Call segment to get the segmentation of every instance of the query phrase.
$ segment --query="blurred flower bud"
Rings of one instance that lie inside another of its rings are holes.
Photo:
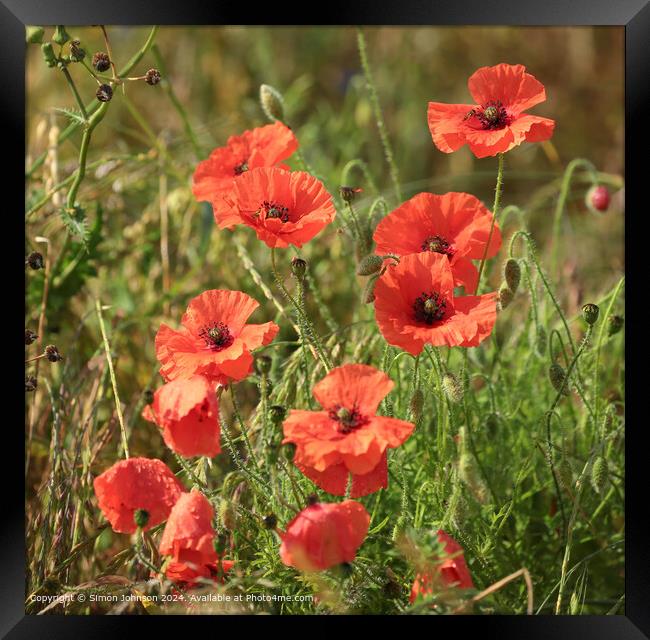
[[[70,38],[64,26],[62,25],[57,25],[52,40],[57,44],[63,46]]]
[[[307,262],[303,259],[298,257],[294,257],[291,262],[291,270],[293,274],[297,279],[302,280],[306,272],[307,266]]]
[[[498,292],[500,308],[504,309],[508,307],[514,298],[514,294],[505,281],[503,282]]]
[[[372,275],[380,271],[383,265],[383,258],[380,256],[371,254],[364,257],[359,263],[356,271],[357,275],[364,276]]]
[[[52,68],[56,66],[57,60],[52,44],[49,42],[42,44],[41,49],[43,57],[48,67]]]
[[[378,277],[377,275],[373,275],[368,281],[365,286],[361,296],[361,302],[364,304],[369,304],[375,301],[375,297],[374,290]]]
[[[44,35],[44,31],[43,27],[39,26],[26,26],[26,42],[30,44],[41,44]]]
[[[569,395],[568,383],[565,385],[566,374],[564,369],[557,363],[553,363],[549,369],[549,378],[552,384],[556,391],[560,392],[564,395]]]
[[[618,333],[622,328],[624,324],[624,317],[617,315],[613,315],[608,318],[608,336],[610,337]]]
[[[340,186],[339,191],[342,198],[347,204],[353,202],[356,197],[356,194],[361,193],[363,189],[356,187],[344,186]]]
[[[41,253],[37,252],[32,252],[27,256],[26,260],[26,264],[28,264],[31,269],[36,270],[42,269],[44,266],[44,259]]]
[[[25,392],[32,392],[36,390],[37,386],[37,379],[35,376],[31,375],[25,377]]]
[[[596,493],[600,494],[602,491],[608,479],[608,467],[607,462],[603,456],[597,457],[592,466],[591,475],[591,483]]]
[[[260,103],[263,111],[269,120],[273,122],[277,120],[284,122],[284,102],[281,93],[271,86],[263,83],[260,87]]]
[[[35,341],[38,339],[38,335],[34,333],[34,332],[26,328],[25,333],[25,346],[30,345]]]
[[[63,358],[58,349],[55,345],[48,345],[45,349],[44,353],[48,360],[53,363],[61,361]]]
[[[158,85],[161,79],[161,73],[156,69],[153,68],[148,70],[145,76],[145,81],[148,85],[153,86]]]
[[[137,527],[143,528],[149,523],[150,515],[148,511],[144,509],[137,509],[134,513],[134,521]]]
[[[260,355],[255,358],[255,367],[257,371],[260,375],[264,374],[268,374],[271,369],[272,363],[272,359],[268,356]]]
[[[416,421],[421,417],[424,404],[424,394],[419,386],[413,393],[409,403],[409,408],[412,415]]]
[[[594,185],[588,190],[586,197],[586,206],[593,211],[600,212],[606,211],[608,209],[611,199],[609,191],[604,185]]]
[[[521,277],[521,269],[517,260],[509,258],[506,262],[503,269],[504,279],[512,293],[516,293],[520,283]]]
[[[86,54],[85,50],[81,46],[81,42],[77,39],[71,41],[70,46],[70,57],[72,61],[76,62],[80,62],[84,59]]]
[[[582,306],[582,312],[583,318],[587,324],[591,325],[595,324],[598,319],[599,313],[599,308],[596,304],[589,303]]]
[[[450,400],[455,403],[458,403],[462,401],[464,394],[464,390],[462,384],[454,374],[448,371],[444,375],[442,381],[442,386],[445,393]]]

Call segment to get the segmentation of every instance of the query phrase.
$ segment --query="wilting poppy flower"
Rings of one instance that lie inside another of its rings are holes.
[[[492,214],[477,198],[469,194],[452,192],[441,195],[429,193],[419,193],[404,203],[381,220],[377,226],[373,236],[378,254],[393,254],[399,256],[422,252],[432,252],[445,255],[450,263],[456,286],[464,285],[466,293],[475,293],[479,273],[471,261],[483,259],[492,223]],[[501,236],[499,228],[495,223],[489,249],[486,258],[494,257],[501,246]]]
[[[283,443],[294,443],[296,447],[294,462],[298,469],[324,490],[335,495],[345,495],[350,473],[352,477],[351,497],[359,497],[387,487],[387,469],[386,450],[401,445],[412,433],[414,424],[402,420],[375,415],[380,402],[395,385],[386,374],[366,365],[350,364],[335,368],[313,387],[313,394],[322,407],[322,411],[291,410],[283,425],[285,437]]]
[[[444,556],[440,558],[432,558],[430,567],[417,574],[411,591],[410,602],[412,603],[420,596],[424,597],[432,595],[436,588],[445,589],[456,587],[462,589],[473,589],[474,585],[463,555],[463,549],[454,539],[442,530],[438,530],[437,534],[438,540],[444,547]]]
[[[467,143],[476,157],[481,158],[506,152],[525,141],[538,142],[551,138],[556,122],[544,117],[526,114],[525,111],[546,99],[545,88],[534,76],[528,73],[523,65],[502,64],[480,68],[469,78],[468,87],[475,104],[451,104],[430,102],[428,106],[428,122],[433,141],[437,148],[446,153],[455,151]]]
[[[188,378],[196,374],[205,376],[213,383],[224,384],[246,378],[252,370],[253,359],[251,351],[272,341],[280,328],[273,322],[258,324],[246,324],[246,320],[260,304],[241,291],[219,290],[208,290],[191,300],[181,320],[182,326],[177,332],[164,323],[160,327],[155,338],[156,354],[161,364],[160,373],[166,381],[182,378]]]
[[[118,462],[94,479],[94,490],[101,510],[110,523],[114,531],[121,533],[134,533],[137,528],[133,517],[137,510],[145,510],[148,515],[148,522],[142,529],[146,530],[163,522],[169,515],[172,508],[184,491],[183,487],[168,467],[161,460],[136,457]]]
[[[247,171],[261,167],[271,167],[290,157],[298,147],[298,142],[295,136],[287,126],[279,122],[248,130],[241,135],[229,137],[225,146],[214,149],[207,159],[199,163],[194,173],[192,189],[197,200],[214,202],[222,195],[232,189],[233,180]]]
[[[165,575],[172,581],[185,583],[189,586],[197,582],[199,578],[215,579],[218,575],[218,565],[221,564],[222,572],[228,572],[233,565],[232,561],[220,560],[214,548],[215,533],[212,524],[214,512],[208,500],[198,490],[194,489],[188,493],[183,494],[174,505],[164,529],[159,548],[161,555],[172,557],[165,569]]]
[[[144,418],[161,426],[164,442],[177,454],[188,457],[197,456],[213,457],[221,451],[220,442],[219,406],[212,384],[203,376],[193,376],[186,379],[177,379],[167,383],[155,392],[153,403],[141,412]]]
[[[302,510],[289,524],[285,532],[279,532],[282,542],[279,555],[284,564],[306,572],[321,571],[342,563],[351,563],[364,540],[369,527],[370,517],[363,505],[354,501],[349,500],[339,503],[316,503]]]
[[[223,207],[215,203],[215,214],[219,228],[231,228],[238,224],[244,224],[254,229],[259,239],[263,241],[270,247],[287,248],[290,244],[300,247],[310,240],[334,219],[336,212],[331,196],[320,181],[308,173],[300,171],[292,172],[277,168],[261,168],[244,173],[234,182],[231,192],[223,198]]]
[[[433,252],[425,252],[402,257],[397,265],[389,267],[377,281],[375,287],[375,314],[379,329],[388,343],[400,347],[413,355],[418,355],[426,345],[475,347],[490,334],[496,320],[496,292],[483,295],[454,297],[454,279],[449,261],[445,255]]]

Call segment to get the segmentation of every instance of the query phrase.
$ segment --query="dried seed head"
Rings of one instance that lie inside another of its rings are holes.
[[[302,280],[304,278],[307,268],[307,262],[303,259],[298,257],[294,257],[291,262],[291,270],[293,274],[298,280]]]
[[[371,254],[364,257],[359,263],[356,271],[357,275],[364,276],[372,275],[380,271],[383,265],[383,258],[380,256]]]
[[[137,527],[143,528],[149,523],[150,515],[148,511],[144,509],[137,509],[134,513],[134,521]]]
[[[25,377],[25,392],[32,392],[36,390],[37,386],[37,379],[35,376],[31,375]]]
[[[70,39],[69,35],[63,25],[57,25],[52,40],[57,44],[62,46]]]
[[[149,69],[145,75],[145,81],[148,85],[153,86],[158,85],[161,79],[161,74],[157,69],[153,68]]]
[[[498,292],[500,308],[504,309],[508,307],[514,298],[514,294],[506,282],[503,282]]]
[[[553,363],[549,369],[549,378],[556,391],[560,392],[564,395],[569,395],[568,382],[565,385],[566,374],[565,370],[557,363]]]
[[[586,194],[586,200],[585,200],[587,207],[593,211],[600,212],[606,211],[608,209],[611,199],[610,193],[606,187],[602,185],[593,185]]]
[[[31,269],[36,270],[44,268],[44,259],[41,253],[37,252],[32,252],[27,256],[26,260],[26,264],[28,264]]]
[[[29,44],[41,44],[43,39],[44,31],[43,27],[37,26],[26,26],[26,42]]]
[[[271,421],[273,425],[277,426],[282,423],[286,415],[286,407],[279,405],[272,405],[269,409],[269,414]]]
[[[362,293],[361,298],[361,302],[364,304],[369,304],[374,302],[375,298],[374,289],[378,278],[379,277],[375,275],[370,278],[366,284]]]
[[[273,530],[277,527],[277,518],[275,514],[271,513],[263,517],[263,524],[266,529]]]
[[[237,523],[237,515],[232,503],[228,500],[222,499],[219,504],[218,513],[218,517],[224,528],[231,531],[236,529]]]
[[[110,84],[103,84],[98,87],[96,94],[96,98],[101,102],[108,102],[112,99],[113,95],[113,90]]]
[[[45,349],[44,353],[48,360],[53,363],[61,361],[63,358],[58,349],[55,345],[48,345]]]
[[[505,282],[514,295],[519,286],[521,278],[521,269],[517,260],[512,258],[510,258],[505,262],[503,271]]]
[[[267,84],[262,84],[260,87],[260,103],[263,111],[269,120],[273,122],[277,120],[284,121],[284,103],[283,98],[279,91]]]
[[[257,371],[260,375],[264,375],[269,373],[271,369],[272,365],[272,361],[271,357],[263,355],[255,357],[255,367]]]
[[[39,336],[32,331],[26,328],[25,333],[25,345],[29,345],[36,341],[38,337]]]
[[[442,386],[445,393],[450,400],[455,403],[459,403],[462,401],[464,394],[463,386],[460,380],[451,372],[447,371],[444,375],[442,381]]]
[[[424,394],[419,386],[414,392],[411,398],[409,403],[409,407],[411,414],[416,421],[420,419],[424,403]]]
[[[608,332],[608,336],[610,337],[618,333],[622,328],[624,324],[624,317],[617,315],[613,315],[608,317],[608,326],[607,330]]]
[[[594,490],[598,494],[602,493],[608,478],[609,472],[607,462],[605,458],[600,456],[593,462],[591,473],[591,483]]]
[[[110,67],[110,59],[108,55],[104,52],[99,51],[94,54],[92,60],[92,66],[99,72],[103,72],[107,71]]]
[[[55,67],[57,63],[57,59],[52,44],[48,42],[41,45],[41,49],[43,57],[48,67]]]
[[[81,42],[77,39],[73,39],[70,44],[70,57],[72,61],[77,62],[81,62],[85,58],[86,54],[85,50],[81,46]]]
[[[587,324],[591,325],[595,324],[598,319],[599,313],[599,307],[592,303],[587,303],[582,308],[582,312],[583,318]]]

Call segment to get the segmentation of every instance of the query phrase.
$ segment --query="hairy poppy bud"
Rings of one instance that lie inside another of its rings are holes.
[[[63,25],[57,25],[52,40],[57,44],[62,45],[66,43],[70,38],[68,34]]]
[[[35,376],[31,375],[25,377],[25,392],[32,392],[36,390],[37,386],[37,379]]]
[[[618,333],[622,328],[624,324],[624,317],[617,315],[613,315],[608,318],[608,336],[610,337]]]
[[[41,253],[37,252],[33,252],[28,255],[26,260],[26,264],[28,264],[31,269],[36,270],[44,268],[44,259]]]
[[[365,286],[361,296],[361,302],[364,304],[368,304],[372,303],[375,299],[374,289],[378,278],[379,277],[375,275],[369,279]]]
[[[277,527],[277,518],[275,514],[271,513],[263,517],[263,524],[266,529],[273,530]]]
[[[45,355],[50,362],[60,362],[63,358],[58,349],[55,345],[48,345],[45,349]]]
[[[521,278],[521,269],[517,260],[510,258],[505,263],[503,271],[505,281],[513,294],[516,292],[519,286]]]
[[[561,457],[557,470],[558,479],[561,486],[562,486],[566,489],[570,489],[573,485],[573,471],[570,463],[568,459],[564,456]]]
[[[257,371],[260,375],[264,374],[268,374],[271,369],[272,365],[272,360],[269,356],[262,355],[255,357],[255,367]]]
[[[535,349],[537,353],[540,357],[544,356],[546,352],[547,342],[547,335],[545,329],[539,324],[536,329]]]
[[[43,57],[48,67],[52,68],[56,66],[57,60],[52,44],[49,42],[42,44],[41,49]]]
[[[410,400],[409,405],[409,409],[415,420],[419,420],[421,416],[424,403],[424,395],[421,388],[416,388]]]
[[[220,522],[221,522],[224,528],[231,531],[235,529],[237,525],[237,516],[232,504],[229,500],[222,499],[219,504],[218,514]]]
[[[556,391],[560,391],[564,395],[569,395],[568,382],[565,385],[566,374],[564,369],[557,363],[553,363],[549,369],[549,378],[552,384]]]
[[[284,102],[281,93],[271,86],[263,83],[260,87],[260,103],[263,111],[269,120],[273,122],[277,120],[282,121],[284,120]]]
[[[148,511],[144,509],[136,509],[134,512],[134,521],[137,527],[142,529],[149,523],[150,515]]]
[[[291,269],[293,274],[297,279],[302,280],[306,272],[307,266],[307,262],[303,259],[298,257],[294,257],[291,262]]]
[[[85,50],[81,47],[81,43],[77,38],[71,42],[70,47],[70,57],[72,61],[76,62],[80,62],[84,59],[86,54]]]
[[[276,426],[283,422],[286,415],[286,410],[284,406],[278,405],[272,405],[269,409],[269,415],[272,423]]]
[[[152,389],[146,388],[143,393],[143,397],[145,404],[149,405],[153,403],[154,399],[154,392]]]
[[[600,494],[605,486],[608,476],[608,467],[607,462],[604,457],[600,456],[593,462],[591,473],[591,483],[596,493]]]
[[[464,482],[473,495],[479,502],[484,503],[487,497],[487,491],[483,480],[480,474],[476,461],[472,455],[466,451],[461,454],[459,461],[458,471],[460,479]]]
[[[145,81],[148,85],[153,86],[158,85],[161,79],[161,74],[157,69],[151,68],[153,69],[149,69],[145,75]]]
[[[41,44],[43,39],[44,31],[43,27],[37,26],[26,26],[26,42],[30,44]]]
[[[356,274],[362,276],[368,276],[379,272],[383,265],[383,258],[380,256],[371,254],[364,257],[357,266]]]
[[[104,52],[97,52],[93,55],[92,62],[92,66],[99,72],[103,72],[107,71],[110,67],[110,59],[108,55]]]
[[[343,186],[339,186],[339,192],[343,200],[347,203],[353,202],[356,197],[356,194],[361,193],[363,190],[357,187]]]
[[[464,394],[464,390],[462,384],[454,374],[448,371],[444,375],[442,381],[442,386],[445,393],[450,400],[455,403],[458,403],[462,401]]]
[[[609,191],[604,185],[594,185],[588,190],[586,197],[586,205],[593,211],[602,212],[607,210],[609,206],[611,198]]]
[[[514,298],[514,294],[506,282],[503,282],[498,292],[500,308],[504,309],[508,307]]]
[[[595,324],[598,318],[599,314],[599,308],[596,304],[589,303],[582,306],[582,312],[583,318],[587,324],[591,325]]]
[[[96,98],[101,102],[109,102],[113,96],[113,92],[112,87],[108,84],[103,84],[98,87],[96,94]]]
[[[406,519],[404,515],[400,515],[397,520],[392,532],[391,538],[394,543],[404,531],[406,526]]]
[[[461,529],[468,515],[468,511],[469,511],[467,502],[459,486],[459,489],[455,497],[452,497],[452,503],[450,509],[450,519],[457,528]]]
[[[36,341],[38,337],[39,336],[32,331],[26,328],[25,333],[25,345],[29,345]]]

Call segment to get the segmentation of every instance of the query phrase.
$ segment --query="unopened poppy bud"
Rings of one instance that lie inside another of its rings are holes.
[[[137,527],[142,528],[146,527],[150,519],[150,515],[148,511],[144,509],[136,509],[134,513],[134,521]]]
[[[161,74],[157,69],[151,68],[153,69],[149,69],[145,75],[145,81],[148,85],[153,86],[158,85],[161,79]]]
[[[594,185],[588,190],[586,197],[586,205],[593,211],[602,212],[608,209],[611,199],[609,191],[604,185]]]
[[[570,489],[573,485],[573,471],[570,463],[568,459],[564,456],[561,457],[557,470],[558,479],[561,486],[562,486],[566,489]]]
[[[383,258],[380,256],[371,254],[364,257],[359,263],[356,271],[357,275],[364,276],[372,275],[380,271],[383,265]]]
[[[608,467],[607,462],[603,456],[597,457],[592,466],[591,475],[591,483],[596,493],[600,494],[602,491],[607,481],[608,475]]]
[[[27,256],[26,260],[26,264],[28,264],[31,269],[36,270],[44,268],[44,259],[41,253],[37,252],[32,252]]]
[[[503,273],[505,282],[513,294],[516,292],[519,286],[521,278],[521,269],[517,260],[509,257],[504,266]]]
[[[41,49],[43,57],[48,67],[52,68],[56,66],[57,60],[52,44],[49,42],[42,44]]]
[[[43,39],[44,31],[43,27],[39,26],[26,26],[26,42],[30,44],[41,44]]]
[[[306,502],[307,501],[307,506],[312,506],[320,502],[317,494],[316,493],[312,493],[307,496]]]
[[[229,500],[222,499],[219,504],[218,517],[224,528],[231,531],[235,529],[237,525],[237,516],[232,504]]]
[[[452,504],[450,511],[450,519],[457,528],[461,529],[468,515],[468,508],[467,501],[460,490]]]
[[[291,262],[291,269],[293,274],[296,278],[301,280],[304,276],[306,272],[307,266],[307,262],[303,259],[298,257],[294,257]]]
[[[257,371],[260,375],[268,374],[271,369],[272,365],[272,358],[264,355],[260,355],[255,358],[255,367]]]
[[[35,376],[31,375],[25,377],[25,392],[32,392],[36,390],[37,386],[37,379]]]
[[[547,335],[545,329],[541,326],[537,326],[535,344],[535,348],[539,356],[542,357],[546,354],[547,341]]]
[[[39,336],[32,331],[26,328],[25,333],[25,345],[29,345],[36,341],[38,337]]]
[[[153,403],[154,399],[154,390],[148,388],[144,390],[143,395],[143,399],[146,405],[149,405]]]
[[[57,25],[52,40],[57,44],[62,45],[66,43],[70,38],[64,26],[62,25]]]
[[[283,98],[279,91],[267,84],[262,84],[260,87],[260,103],[263,111],[269,120],[273,122],[277,120],[284,121],[284,103]]]
[[[112,99],[113,95],[113,91],[111,85],[107,84],[103,84],[98,87],[96,94],[96,98],[101,102],[108,102]]]
[[[55,345],[48,345],[45,349],[45,355],[49,361],[54,363],[62,360],[63,358],[58,349]]]
[[[500,308],[504,309],[508,307],[514,298],[514,294],[506,282],[503,282],[498,292]]]
[[[278,405],[272,405],[269,409],[269,415],[272,423],[276,426],[283,422],[286,415],[286,410],[284,406]]]
[[[424,403],[424,395],[421,388],[416,388],[410,400],[409,404],[409,408],[411,413],[415,420],[419,420],[421,416]]]
[[[598,319],[599,313],[599,308],[596,304],[589,303],[582,306],[582,312],[583,318],[587,324],[591,325],[595,324]]]
[[[622,328],[624,324],[624,317],[617,315],[613,315],[608,318],[608,336],[610,337],[618,333]]]
[[[273,530],[277,527],[277,518],[275,514],[271,513],[263,517],[263,524],[266,529]]]
[[[549,378],[552,384],[556,391],[560,392],[564,395],[569,395],[568,384],[565,384],[566,374],[564,369],[557,363],[553,363],[549,369]]]
[[[81,47],[81,43],[77,38],[71,42],[70,47],[70,57],[72,61],[77,62],[81,62],[85,58],[86,54],[85,50]]]
[[[372,276],[368,281],[365,286],[361,296],[361,302],[364,304],[369,304],[375,301],[375,295],[374,291],[378,276]]]
[[[454,374],[448,371],[444,375],[442,381],[442,386],[445,393],[450,400],[455,403],[461,402],[463,398],[464,392],[462,384]]]
[[[107,71],[110,67],[110,59],[108,55],[104,52],[97,52],[93,55],[92,62],[92,66],[99,72],[103,72]]]
[[[357,194],[363,191],[361,188],[356,187],[344,186],[339,186],[339,192],[342,198],[346,203],[350,203],[354,201]]]

